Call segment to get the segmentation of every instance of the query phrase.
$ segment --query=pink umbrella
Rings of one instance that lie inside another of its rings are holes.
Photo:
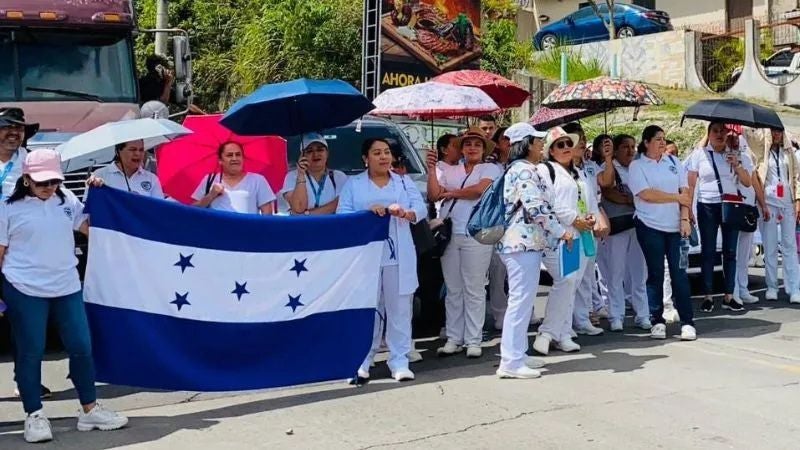
[[[278,192],[282,186],[288,167],[286,142],[283,138],[271,136],[257,137],[245,137],[234,134],[218,122],[223,115],[208,115],[204,116],[188,116],[182,125],[195,133],[175,140],[160,147],[157,151],[158,175],[166,194],[185,204],[193,202],[191,196],[206,175],[219,171],[217,151],[220,145],[229,142],[239,143],[245,151],[245,171],[261,174],[266,178],[274,192]]]
[[[493,73],[481,70],[462,70],[445,73],[434,78],[431,81],[462,86],[475,87],[480,89],[486,93],[496,102],[499,107],[504,109],[521,106],[530,96],[529,92],[516,83],[501,76]]]

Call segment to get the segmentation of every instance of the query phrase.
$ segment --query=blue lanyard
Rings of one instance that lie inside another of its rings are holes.
[[[3,185],[3,184],[13,168],[14,164],[14,160],[12,158],[12,160],[8,162],[5,168],[1,174],[0,172],[0,195],[2,195]]]
[[[314,208],[318,208],[320,205],[321,195],[324,189],[327,178],[327,174],[323,177],[322,182],[318,184],[316,188],[314,186],[313,179],[307,172],[306,176],[311,187],[313,193],[315,197],[315,203]]]

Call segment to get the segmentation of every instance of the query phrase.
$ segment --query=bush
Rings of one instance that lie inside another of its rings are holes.
[[[601,76],[605,74],[603,62],[593,58],[583,58],[580,52],[569,48],[560,47],[552,50],[541,52],[535,57],[532,71],[542,78],[560,80],[561,74],[561,55],[564,51],[567,55],[567,82],[581,81]]]

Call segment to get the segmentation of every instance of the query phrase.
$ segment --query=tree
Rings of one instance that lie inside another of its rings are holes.
[[[514,0],[484,0],[482,4],[483,10],[482,30],[481,43],[483,52],[481,62],[481,68],[487,71],[494,72],[506,77],[511,77],[515,71],[526,68],[532,63],[533,47],[531,42],[521,42],[517,40],[516,6]]]
[[[612,40],[617,38],[617,36],[614,19],[614,15],[615,13],[614,8],[615,4],[615,0],[605,0],[606,5],[608,12],[608,16],[604,17],[600,11],[598,6],[595,0],[589,0],[589,4],[592,8],[595,14],[602,20],[606,27],[609,33],[609,39]]]

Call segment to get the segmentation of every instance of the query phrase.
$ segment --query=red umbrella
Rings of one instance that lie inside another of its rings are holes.
[[[499,75],[480,70],[462,70],[445,73],[430,80],[442,83],[479,88],[492,98],[500,108],[504,109],[521,106],[530,96],[529,92],[519,85]]]
[[[157,151],[158,175],[166,194],[185,204],[193,202],[191,196],[206,175],[219,170],[217,151],[220,145],[229,142],[239,143],[245,151],[245,171],[263,174],[276,194],[282,186],[288,167],[286,142],[283,138],[271,136],[257,137],[245,137],[234,134],[218,122],[223,115],[206,115],[204,116],[188,116],[182,124],[194,133],[161,146]]]
[[[534,126],[537,130],[546,130],[553,127],[577,120],[595,115],[603,112],[603,111],[584,109],[552,109],[544,106],[539,108],[533,116],[529,119],[529,123]]]

